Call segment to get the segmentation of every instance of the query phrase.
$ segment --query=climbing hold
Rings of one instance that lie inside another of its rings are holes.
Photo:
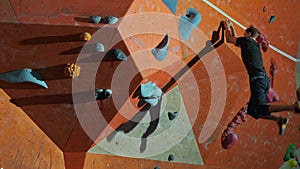
[[[115,24],[118,20],[118,18],[114,16],[107,16],[103,19],[103,23],[108,24]]]
[[[85,41],[89,41],[91,38],[91,34],[87,32],[83,32],[80,36],[81,39]]]
[[[166,34],[161,42],[153,49],[152,48],[152,53],[155,57],[157,60],[161,61],[165,59],[168,53],[169,42],[169,38],[168,34]]]
[[[101,100],[108,99],[112,94],[112,90],[110,89],[97,89],[99,88],[95,89],[95,99],[97,100]]]
[[[151,82],[149,82],[145,84],[141,84],[141,93],[142,97],[147,98],[145,97],[149,97],[153,95],[156,84]]]
[[[173,112],[175,113],[169,112],[168,111],[168,116],[169,120],[173,120],[177,117],[178,113],[179,112]]]
[[[270,103],[275,102],[280,100],[280,98],[278,94],[271,88],[270,88],[267,95],[267,103]]]
[[[148,103],[152,105],[150,106],[154,106],[157,105],[157,104],[160,99],[162,94],[162,90],[155,85],[157,84],[150,82],[149,82],[145,84],[141,84],[141,95],[143,100]]]
[[[174,161],[174,155],[170,154],[168,157],[168,161]]]
[[[223,148],[225,149],[229,149],[233,146],[235,145],[238,140],[238,138],[236,134],[232,133],[229,134],[225,137],[221,139],[221,143]]]
[[[264,6],[263,8],[263,12],[266,12],[267,10],[267,6]]]
[[[288,162],[288,167],[291,169],[297,166],[298,164],[296,160],[294,159],[290,159]]]
[[[68,63],[64,70],[64,73],[68,76],[74,78],[78,77],[80,74],[80,68],[81,70],[80,66],[77,65],[73,63]]]
[[[159,169],[161,168],[157,166],[153,169]]]
[[[269,23],[274,22],[276,18],[276,16],[274,15],[272,16],[271,16],[268,22]]]
[[[127,59],[127,58],[123,51],[119,49],[113,49],[109,51],[108,54],[111,58],[116,59],[122,61],[128,60]]]
[[[36,84],[41,86],[45,88],[48,88],[47,84],[44,82],[39,74],[31,69],[27,68],[19,70],[18,70],[5,73],[0,74],[0,80],[7,81],[5,82],[15,83],[28,82]]]
[[[93,23],[97,24],[101,22],[101,17],[99,16],[90,16],[90,21]]]
[[[98,52],[104,52],[105,50],[105,48],[103,44],[101,43],[96,43],[95,46],[95,50]]]
[[[294,151],[296,151],[296,148],[295,144],[290,144],[287,149],[286,152],[286,153],[284,157],[284,161],[286,161],[290,160],[292,154],[290,154]]]
[[[179,32],[179,34],[182,39],[185,40],[189,39],[191,32],[194,29],[198,26],[202,18],[201,14],[194,8],[190,8],[186,11],[186,15],[185,16],[181,16],[179,23],[179,28],[178,26]]]

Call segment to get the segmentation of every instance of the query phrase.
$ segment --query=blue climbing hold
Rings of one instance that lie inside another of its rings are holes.
[[[200,22],[201,22],[202,16],[195,8],[190,8],[186,11],[186,15],[185,16],[181,16],[179,23],[179,28],[178,26],[179,32],[180,37],[184,40],[188,40],[193,29],[197,28]]]
[[[103,23],[108,24],[115,24],[118,20],[118,18],[114,16],[107,16],[103,19]]]
[[[95,46],[95,50],[98,52],[104,52],[105,50],[105,48],[103,44],[101,43],[96,43]]]
[[[177,4],[178,4],[178,0],[162,0],[166,6],[170,9],[173,14],[177,13],[176,12]]]
[[[99,16],[90,16],[90,20],[92,23],[96,23],[97,24],[101,22],[101,17]]]
[[[275,21],[276,17],[277,16],[272,15],[274,16],[271,16],[268,22],[269,23],[271,23]]]
[[[145,84],[141,84],[141,95],[143,100],[148,103],[152,106],[156,106],[161,98],[162,94],[162,90],[156,86],[156,84],[152,82],[149,82]]]
[[[161,61],[165,59],[168,53],[169,43],[169,38],[168,34],[166,34],[162,41],[155,47],[157,48],[152,49],[152,53],[155,57],[157,60]]]
[[[18,70],[5,73],[0,74],[0,80],[7,81],[5,82],[15,83],[28,82],[36,84],[41,86],[45,88],[48,88],[47,84],[44,82],[39,74],[31,69],[27,68],[19,70]]]

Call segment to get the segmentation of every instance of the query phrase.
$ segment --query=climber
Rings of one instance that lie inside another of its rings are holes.
[[[260,48],[260,44],[256,40],[257,36],[259,35],[259,31],[254,27],[252,26],[246,29],[243,37],[237,37],[233,24],[227,20],[222,22],[225,28],[225,33],[226,41],[235,45],[236,46],[241,48],[241,53],[242,59],[246,69],[249,76],[250,90],[251,95],[249,100],[248,105],[247,111],[249,115],[256,119],[260,118],[270,120],[276,121],[280,129],[279,134],[283,135],[286,128],[288,122],[288,118],[273,115],[273,113],[284,111],[293,111],[300,114],[300,106],[298,101],[294,104],[280,105],[268,104],[266,100],[268,92],[270,88],[270,81],[266,74],[265,68],[263,64],[262,56]]]

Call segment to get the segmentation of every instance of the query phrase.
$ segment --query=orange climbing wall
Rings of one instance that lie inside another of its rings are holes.
[[[70,1],[2,0],[0,4],[0,33],[1,37],[0,46],[0,73],[28,67],[36,70],[45,80],[50,89],[43,89],[32,84],[11,84],[0,81],[1,92],[0,96],[1,102],[0,123],[0,166],[5,169],[24,168],[45,168],[66,169],[119,168],[153,168],[157,166],[171,169],[222,168],[279,168],[286,149],[291,142],[300,147],[300,135],[298,129],[300,117],[290,112],[282,113],[291,117],[285,136],[278,136],[278,129],[275,124],[261,120],[255,120],[251,118],[237,130],[239,141],[231,150],[222,150],[220,143],[220,136],[227,124],[234,116],[237,111],[247,102],[249,95],[247,76],[241,61],[238,49],[231,45],[224,44],[195,63],[189,68],[196,78],[196,82],[200,97],[198,117],[193,120],[194,114],[189,114],[192,123],[194,120],[193,129],[205,165],[201,166],[179,163],[174,163],[86,153],[95,143],[84,130],[75,112],[72,97],[72,79],[68,78],[62,74],[65,64],[69,62],[75,62],[85,42],[78,38],[80,33],[86,31],[92,34],[105,25],[88,23],[88,16],[93,15],[107,16],[112,15],[119,17],[147,12],[154,12],[173,15],[169,10],[160,0],[92,1]],[[268,35],[271,44],[292,56],[296,56],[299,39],[299,15],[297,11],[300,4],[296,1],[275,2],[271,1],[233,1],[211,0],[211,2],[240,23],[245,26],[253,24]],[[175,21],[164,23],[166,27],[161,29],[161,34],[139,34],[131,36],[132,31],[142,30],[149,25],[154,27],[159,18],[152,22],[141,18],[140,22],[132,24],[120,23],[108,28],[110,38],[121,40],[115,45],[108,44],[107,48],[114,47],[122,49],[129,58],[127,63],[132,72],[139,72],[131,82],[128,93],[130,96],[139,84],[148,80],[156,81],[159,87],[164,87],[171,76],[160,70],[141,70],[145,60],[136,58],[140,50],[149,49],[157,45]],[[264,54],[265,65],[268,71],[271,58],[276,59],[279,69],[274,86],[285,104],[295,101],[295,84],[294,73],[295,63],[272,50]],[[213,30],[217,29],[220,20],[227,18],[202,1],[194,0],[187,1],[178,0],[177,10],[174,15],[178,17],[184,15],[187,8],[194,7],[202,14],[202,20],[198,28],[209,39]],[[219,118],[220,122],[216,123],[216,128],[207,139],[201,141],[204,125],[212,107],[220,104],[212,101],[214,94],[220,89],[226,90],[226,98],[220,101],[225,103],[225,107]],[[121,62],[113,62],[105,56],[99,67],[94,87],[105,88],[114,88],[111,83],[114,74]],[[190,50],[185,43],[173,37],[170,44],[170,49],[177,49],[173,54],[187,63],[199,52],[206,39],[190,39],[187,43],[196,47],[197,51]],[[98,104],[106,121],[115,128],[126,120],[115,106],[113,100],[110,99]],[[225,79],[219,74],[207,71],[217,63],[210,61],[217,53],[219,57],[218,62],[222,63]],[[178,84],[182,93],[190,89],[187,83],[189,76],[182,76],[178,81],[168,86],[166,92]],[[113,131],[103,124],[99,125],[100,131],[93,136],[99,141]],[[138,100],[122,98],[122,110],[127,109],[128,104],[135,104]],[[183,96],[187,111],[192,110],[191,97]],[[274,23],[266,23],[271,15],[278,16]],[[166,69],[175,74],[179,69],[170,65]],[[86,59],[86,62],[97,62],[97,55]],[[226,87],[219,85],[218,80],[225,80]],[[176,29],[171,29],[169,33],[176,37]],[[236,25],[237,33],[241,35],[243,30]],[[133,116],[138,110],[127,113],[127,117]],[[199,32],[193,31],[191,37],[196,37]],[[86,114],[91,113],[92,109],[86,108]],[[267,6],[267,12],[262,12],[263,6]],[[183,63],[173,63],[181,68]],[[114,91],[123,90],[116,87]],[[127,29],[117,29],[122,27]]]

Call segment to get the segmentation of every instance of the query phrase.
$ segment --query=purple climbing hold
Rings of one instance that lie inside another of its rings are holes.
[[[230,134],[225,137],[225,138],[221,140],[222,147],[225,149],[229,149],[235,145],[238,140],[238,138],[236,134],[232,133],[230,133]]]
[[[276,18],[276,16],[274,15],[272,16],[271,16],[268,22],[269,23],[274,22]]]

